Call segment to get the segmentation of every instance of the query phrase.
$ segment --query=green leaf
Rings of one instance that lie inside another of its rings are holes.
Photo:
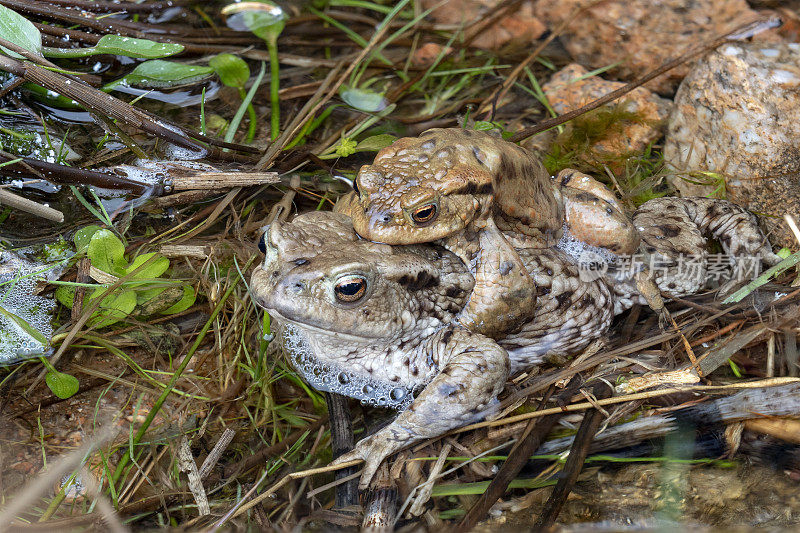
[[[76,290],[76,286],[60,285],[55,289],[55,297],[57,301],[67,308],[72,309],[74,303],[74,299]]]
[[[347,157],[351,155],[356,152],[357,143],[351,139],[347,138],[341,140],[340,144],[336,147],[335,153],[340,157]]]
[[[182,298],[177,302],[168,308],[162,311],[161,314],[167,315],[180,313],[191,307],[196,302],[196,293],[193,287],[186,285],[183,286],[184,293]]]
[[[94,47],[97,54],[107,54],[138,58],[152,59],[171,56],[179,53],[184,50],[184,46],[180,44],[155,42],[147,39],[140,39],[110,34],[105,34]]]
[[[489,131],[495,129],[496,125],[494,123],[487,121],[476,121],[473,126],[473,129],[477,131]]]
[[[160,294],[165,291],[165,287],[156,287],[158,288],[145,289],[143,290],[139,289],[135,291],[137,299],[137,306],[141,306],[143,304],[156,297]]]
[[[47,105],[61,109],[67,109],[82,110],[83,108],[75,101],[69,98],[57,94],[50,90],[38,85],[31,83],[24,83],[21,87],[24,91],[30,94],[32,98]]]
[[[224,85],[231,87],[244,88],[250,76],[250,71],[249,67],[245,61],[239,57],[228,53],[224,53],[213,57],[209,61],[209,66],[213,68]]]
[[[97,225],[90,225],[77,230],[73,238],[76,248],[76,253],[81,253],[86,251],[88,247],[92,237],[101,227]]]
[[[79,383],[78,379],[71,375],[57,371],[57,370],[51,368],[45,375],[45,380],[47,385],[56,396],[62,399],[66,399],[77,393],[79,389]]]
[[[16,12],[4,6],[0,5],[0,36],[13,43],[39,56],[42,56],[42,41],[41,34],[37,28],[29,21],[24,17]],[[3,47],[0,47],[3,53],[15,58],[21,58],[22,56]]]
[[[170,287],[161,287],[144,291],[137,291],[137,306],[133,314],[135,316],[149,316],[160,313],[176,304],[183,298],[184,292],[184,287],[176,284]]]
[[[229,26],[248,29],[257,36],[268,42],[274,42],[283,30],[287,16],[284,10],[271,2],[266,1],[262,1],[263,6],[252,6],[247,9],[237,9],[238,12],[228,17],[228,22]]]
[[[371,136],[359,142],[356,147],[356,151],[360,152],[363,151],[378,151],[392,144],[398,138],[388,134],[380,134],[378,135]]]
[[[778,275],[784,271],[800,263],[800,252],[796,252],[770,268],[757,278],[738,290],[721,302],[725,304],[737,303],[756,289],[765,284],[774,276]]]
[[[346,104],[356,109],[367,112],[379,112],[387,107],[388,102],[382,94],[366,89],[361,89],[344,85],[340,90],[340,96]]]
[[[122,242],[114,233],[107,229],[100,229],[94,233],[90,240],[87,250],[87,256],[93,266],[105,272],[119,276],[124,275],[126,266],[126,262],[124,258],[124,252],[125,248]]]
[[[95,46],[78,48],[53,48],[47,47],[43,48],[44,55],[48,57],[77,58],[101,54],[106,54],[137,58],[152,59],[166,57],[179,53],[185,49],[183,45],[172,43],[162,43],[145,39],[140,39],[110,34],[102,36]]]
[[[128,85],[149,88],[167,88],[183,84],[187,84],[207,78],[214,73],[214,69],[207,66],[189,65],[159,59],[142,62],[128,75],[105,86],[103,90],[109,90],[123,83]]]
[[[154,260],[150,264],[133,274],[132,279],[155,279],[162,275],[169,267],[169,259],[162,256]],[[124,274],[129,274],[152,257],[158,255],[153,252],[140,255],[134,258],[133,262],[124,270]]]
[[[137,301],[136,291],[132,290],[124,290],[126,291],[113,293],[103,299],[100,305],[93,315],[92,325],[97,328],[106,327],[119,321],[127,317],[135,309]],[[85,306],[91,305],[106,289],[100,286],[90,297],[85,299]]]

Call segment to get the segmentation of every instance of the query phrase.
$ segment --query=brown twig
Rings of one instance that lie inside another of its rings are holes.
[[[334,459],[352,450],[355,442],[350,411],[347,398],[341,395],[326,392],[325,395],[327,403],[331,425],[331,446]],[[358,504],[358,479],[356,478],[337,486],[335,493],[335,507],[340,508]],[[335,475],[336,481],[356,473],[356,467],[338,470]]]
[[[23,211],[42,218],[51,222],[60,223],[64,222],[64,214],[60,211],[10,192],[0,187],[0,205],[8,206],[18,210]]]
[[[459,523],[454,530],[460,532],[470,531],[479,521],[483,519],[494,504],[506,491],[509,483],[516,477],[550,431],[561,417],[560,412],[540,419],[535,419],[528,422],[522,434],[505,461],[485,491],[473,505]],[[552,385],[539,403],[537,410],[543,409],[553,393],[555,389]],[[576,375],[571,381],[567,388],[576,383],[578,379]]]
[[[545,531],[551,527],[559,514],[581,471],[589,451],[589,447],[605,416],[601,409],[592,409],[586,413],[574,439],[573,444],[563,469],[562,474],[537,521],[533,528],[534,531]],[[592,393],[595,398],[604,399],[613,395],[613,389],[603,381],[593,387]]]
[[[22,161],[4,166],[0,172],[7,174],[27,175],[32,174],[39,178],[47,180],[53,183],[69,185],[89,185],[104,188],[129,190],[136,193],[141,194],[152,188],[147,184],[131,179],[81,168],[57,164],[26,157]],[[10,154],[0,152],[0,162],[20,159]]]
[[[67,7],[77,8],[83,10],[97,12],[110,12],[143,13],[156,12],[175,7],[179,7],[182,2],[174,0],[159,2],[136,3],[134,2],[113,2],[101,0],[47,0],[48,3]]]

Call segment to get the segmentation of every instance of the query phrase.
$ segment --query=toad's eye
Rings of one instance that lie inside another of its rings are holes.
[[[438,205],[434,203],[429,204],[417,208],[411,213],[411,217],[414,222],[419,225],[424,225],[434,221],[438,213]]]
[[[367,287],[367,283],[366,279],[360,276],[348,276],[338,281],[334,287],[334,291],[336,298],[339,302],[348,303],[356,302],[357,301],[364,297]]]
[[[266,254],[266,244],[267,232],[264,232],[261,236],[258,241],[258,247],[260,251],[264,254]]]

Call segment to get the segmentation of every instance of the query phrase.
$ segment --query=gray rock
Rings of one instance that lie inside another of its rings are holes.
[[[725,44],[698,62],[680,85],[666,135],[664,154],[667,161],[684,176],[673,177],[673,185],[684,195],[708,195],[725,192],[729,199],[762,215],[761,219],[773,242],[783,245],[798,245],[782,218],[786,212],[797,217],[800,210],[800,43],[768,45],[756,43]],[[685,178],[706,183],[693,183]]]

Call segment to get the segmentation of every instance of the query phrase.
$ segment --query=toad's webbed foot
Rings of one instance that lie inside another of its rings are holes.
[[[502,391],[509,374],[509,360],[507,352],[491,339],[456,326],[452,326],[437,333],[427,341],[424,347],[426,354],[441,370],[423,390],[406,411],[401,412],[393,422],[373,435],[358,442],[353,450],[337,458],[332,464],[340,464],[356,459],[363,459],[365,463],[359,486],[362,490],[366,488],[382,462],[389,456],[407,446],[423,440],[441,435],[450,430],[478,420],[496,401],[497,395]]]
[[[458,322],[471,331],[488,335],[515,331],[534,317],[537,292],[535,280],[529,273],[518,253],[499,230],[492,219],[488,219],[484,228],[479,231],[480,247],[474,268],[475,284],[469,301],[458,317]]]

